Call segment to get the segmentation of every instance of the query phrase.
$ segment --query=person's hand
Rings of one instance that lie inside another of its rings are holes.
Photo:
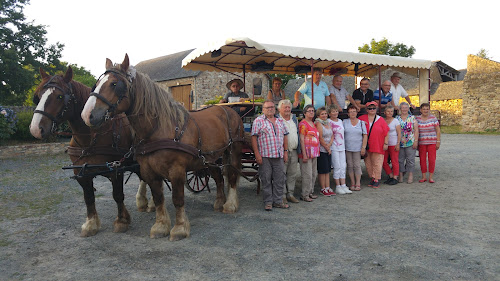
[[[361,152],[361,156],[365,156],[366,152],[366,151],[365,147],[362,147]]]
[[[294,109],[295,108],[299,106],[298,105],[300,104],[300,101],[299,100],[295,100],[293,104]]]
[[[262,162],[262,158],[261,155],[255,155],[255,159],[257,163],[257,164],[261,165],[263,161]]]
[[[360,113],[361,108],[359,106],[355,105],[355,107],[358,113],[359,111]]]
[[[284,163],[287,163],[288,161],[288,153],[286,150],[284,153]]]
[[[307,163],[308,159],[307,156],[303,155],[302,161],[304,162],[302,163]]]
[[[238,101],[243,102],[247,100],[248,99],[244,98],[240,98],[240,100]]]
[[[327,148],[327,151],[330,156],[331,154],[331,148]]]
[[[385,151],[388,149],[388,145],[386,144],[384,144],[383,149]]]
[[[395,146],[395,151],[400,151],[400,146],[398,145]]]
[[[415,141],[412,146],[413,149],[417,149],[418,147],[418,143],[419,142]]]
[[[414,109],[417,107],[413,104],[410,104],[411,108]]]
[[[218,102],[221,103],[227,103],[227,100],[223,99],[222,99]]]
[[[439,150],[440,146],[440,142],[437,142],[436,145],[436,150]]]

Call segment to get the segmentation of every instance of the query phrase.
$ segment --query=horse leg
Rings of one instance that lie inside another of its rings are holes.
[[[113,197],[116,203],[117,203],[118,213],[117,217],[113,223],[114,227],[113,232],[117,232],[119,233],[127,231],[131,221],[131,218],[126,208],[124,203],[123,182],[123,173],[118,173],[117,175],[110,178],[113,188]]]
[[[148,185],[150,186],[151,191],[155,205],[156,211],[156,220],[150,231],[150,238],[156,238],[163,237],[168,235],[171,228],[171,221],[168,213],[165,206],[165,202],[163,192],[163,185],[161,180],[155,180],[153,181],[148,181]]]
[[[231,147],[231,152],[229,155],[225,154],[225,162],[230,164],[232,166],[226,166],[226,176],[228,180],[228,195],[227,200],[223,207],[223,213],[234,213],[238,210],[239,204],[237,193],[237,187],[239,182],[240,176],[238,172],[241,170],[241,143],[236,141]]]
[[[222,211],[223,209],[223,205],[226,201],[226,197],[224,191],[224,177],[223,177],[221,168],[215,167],[214,167],[209,168],[209,169],[211,177],[213,178],[216,183],[217,188],[217,192],[216,199],[214,203],[214,211]]]
[[[184,194],[185,174],[171,179],[172,187],[172,197],[173,203],[176,209],[176,221],[174,226],[170,232],[170,236],[169,240],[172,241],[180,240],[190,236],[190,224],[188,219],[185,213],[184,198]]]
[[[95,235],[99,231],[101,224],[95,206],[95,197],[93,183],[93,178],[79,178],[77,180],[81,186],[83,190],[84,194],[84,198],[87,209],[87,215],[86,222],[82,225],[81,229],[81,237],[87,237]]]
[[[146,196],[147,188],[147,184],[143,181],[141,179],[140,183],[136,196],[136,205],[139,212],[152,212],[156,209],[155,208],[154,202],[151,197],[149,201]]]

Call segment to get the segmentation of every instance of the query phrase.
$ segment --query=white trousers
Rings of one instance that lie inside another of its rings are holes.
[[[346,160],[345,151],[332,151],[331,157],[332,161],[333,171],[333,178],[336,179],[345,179],[346,175]]]

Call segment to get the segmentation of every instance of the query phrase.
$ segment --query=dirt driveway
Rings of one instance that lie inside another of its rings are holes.
[[[239,189],[240,209],[234,216],[212,211],[215,192],[196,194],[186,192],[186,211],[191,223],[191,238],[171,243],[167,238],[149,239],[149,230],[154,221],[154,213],[139,213],[135,207],[135,196],[138,180],[134,175],[126,186],[126,205],[132,217],[132,223],[127,233],[112,233],[112,223],[116,215],[116,206],[112,198],[110,183],[102,178],[96,178],[97,207],[103,227],[95,237],[79,238],[86,212],[81,189],[74,180],[69,179],[70,173],[59,168],[69,163],[67,156],[46,157],[0,160],[0,280],[305,280],[500,280],[500,274],[500,154],[500,136],[456,135],[443,135],[442,147],[439,151],[435,184],[423,183],[383,185],[377,190],[366,188],[353,194],[319,199],[312,203],[293,204],[289,210],[264,211],[260,196],[256,196],[256,184],[241,180]],[[168,212],[174,218],[170,192],[166,192]]]

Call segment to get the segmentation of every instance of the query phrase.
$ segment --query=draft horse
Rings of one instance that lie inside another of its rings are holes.
[[[190,225],[185,213],[184,198],[184,187],[187,171],[196,171],[207,168],[218,186],[214,209],[226,213],[235,213],[238,208],[237,187],[241,165],[241,150],[244,132],[242,121],[235,111],[227,107],[214,106],[195,112],[189,112],[179,103],[173,99],[170,93],[155,83],[147,76],[136,71],[129,63],[128,55],[125,55],[123,62],[114,66],[110,59],[106,59],[106,70],[97,82],[95,90],[87,102],[81,116],[90,127],[98,127],[107,119],[125,111],[135,134],[134,143],[135,155],[140,166],[140,176],[150,187],[156,207],[156,221],[150,232],[150,238],[166,236],[170,234],[169,240],[173,241],[189,237]],[[172,200],[176,210],[175,226],[170,231],[170,218],[164,204],[164,197],[161,182],[166,178],[172,183]],[[223,170],[229,184],[227,200],[224,191],[224,183]],[[216,162],[222,157],[222,165]]]
[[[90,129],[81,118],[81,113],[91,91],[89,87],[73,80],[73,69],[69,67],[64,75],[49,76],[41,67],[40,72],[42,80],[35,92],[33,100],[37,106],[34,113],[30,127],[31,134],[36,138],[41,139],[46,138],[53,133],[59,124],[67,121],[72,131],[72,137],[67,152],[73,165],[94,164],[102,164],[120,160],[132,145],[132,135],[128,120],[125,115],[118,115],[98,129]],[[94,236],[100,228],[100,220],[96,210],[93,177],[77,177],[77,181],[82,187],[87,210],[86,222],[82,225],[81,237]],[[123,173],[111,173],[106,175],[112,183],[113,189],[113,197],[118,207],[118,215],[114,222],[114,232],[123,232],[127,230],[131,220],[130,216],[124,204],[123,183]],[[98,172],[99,169],[91,168],[88,172]],[[147,201],[140,206],[146,210]],[[79,173],[79,169],[74,169],[75,176]],[[145,191],[144,183],[140,183]]]

